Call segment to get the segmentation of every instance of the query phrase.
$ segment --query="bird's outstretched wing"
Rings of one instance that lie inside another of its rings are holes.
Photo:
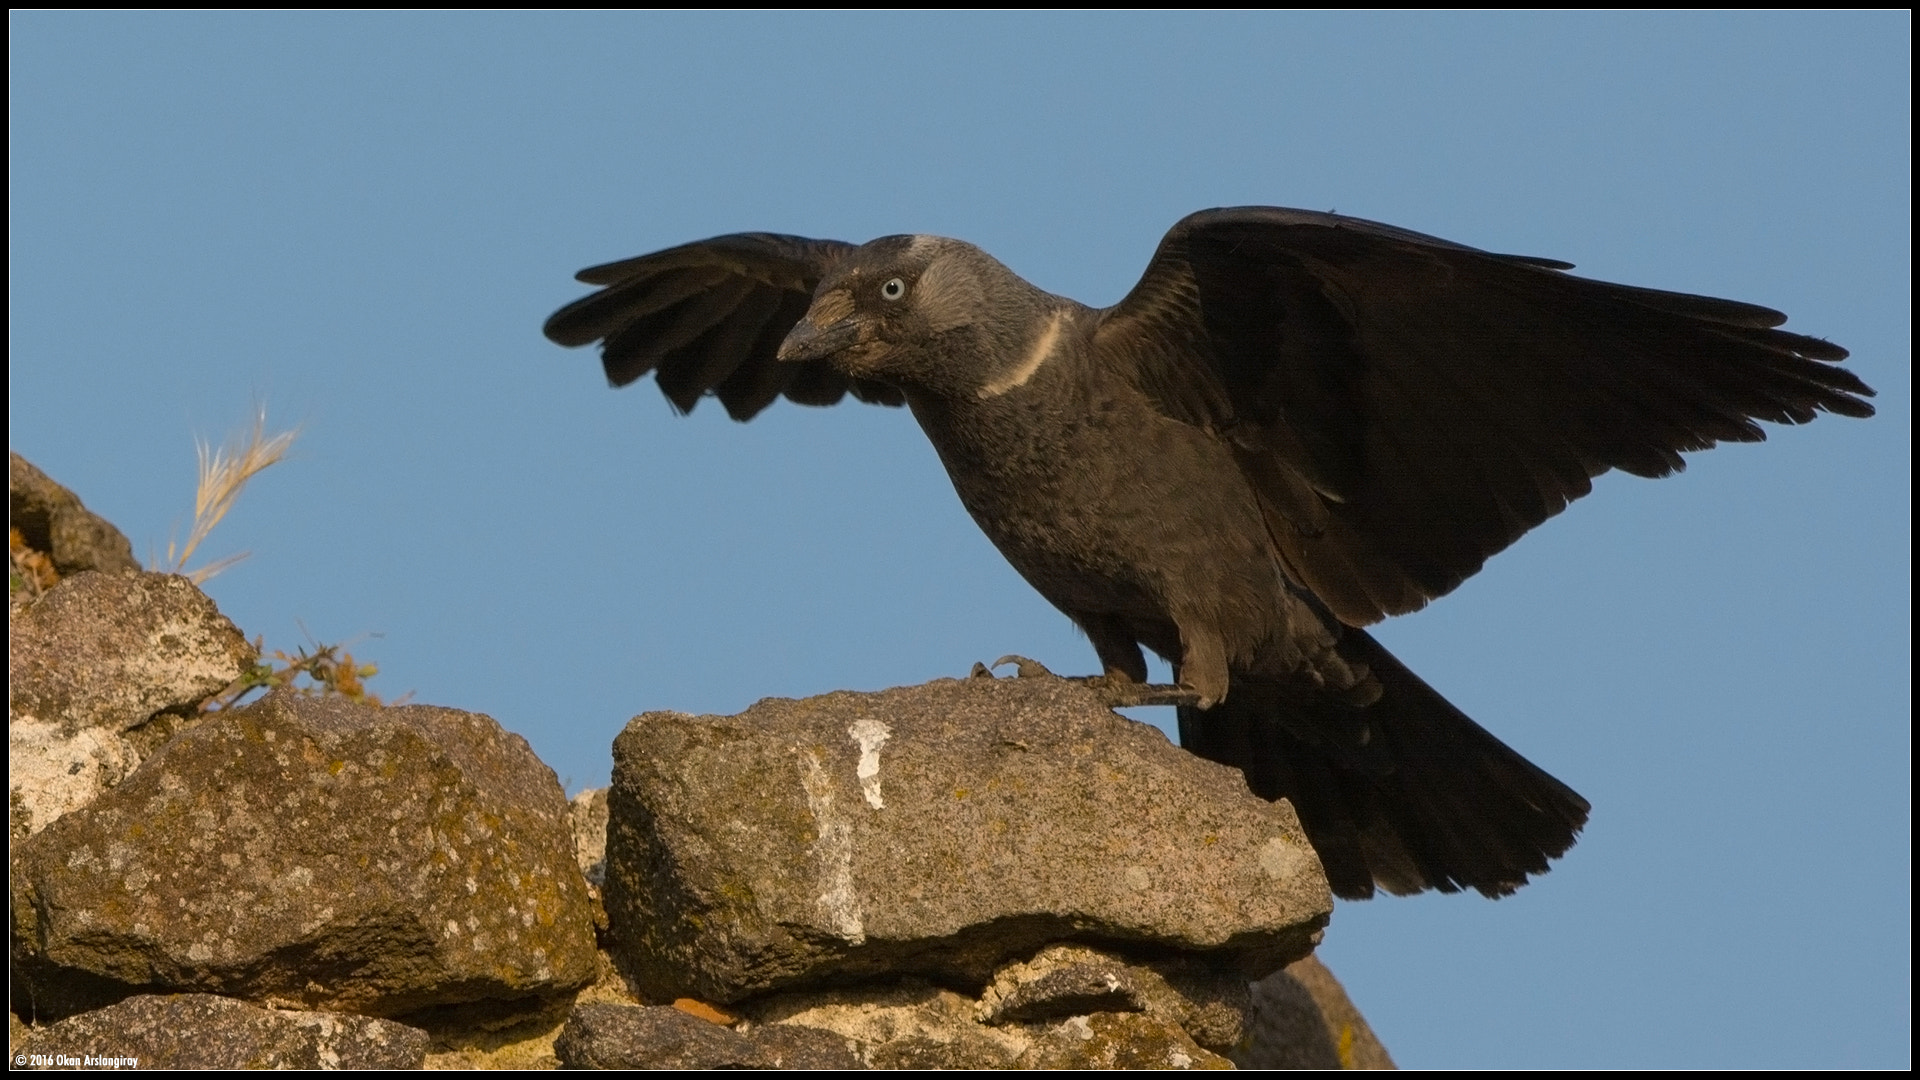
[[[1196,212],[1170,230],[1135,290],[1101,315],[1095,342],[1103,358],[1137,382],[1169,417],[1213,429],[1232,443],[1290,568],[1342,621],[1355,626],[1412,610],[1451,590],[1519,536],[1591,490],[1591,478],[1613,467],[1656,478],[1683,468],[1681,452],[1765,438],[1755,420],[1804,424],[1821,411],[1868,417],[1872,390],[1836,363],[1848,353],[1830,342],[1775,329],[1786,317],[1777,311],[1732,301],[1611,284],[1567,275],[1568,263],[1485,252],[1358,218],[1279,208],[1236,208]]]
[[[839,374],[818,363],[776,363],[775,353],[782,340],[806,312],[818,281],[855,245],[779,234],[744,233],[726,235],[580,271],[576,280],[606,287],[559,310],[545,323],[544,334],[560,345],[575,346],[601,340],[604,370],[613,386],[625,385],[655,370],[662,393],[682,412],[690,411],[704,394],[716,395],[733,418],[747,421],[781,395],[802,404],[833,405],[850,391],[861,401],[894,405],[904,403],[897,390]]]

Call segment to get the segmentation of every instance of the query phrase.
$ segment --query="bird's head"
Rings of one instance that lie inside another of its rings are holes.
[[[807,312],[779,346],[777,359],[792,362],[821,361],[848,375],[941,394],[968,394],[993,381],[1002,357],[1030,338],[1035,320],[1044,316],[1051,298],[969,243],[940,237],[920,235],[881,237],[854,250],[819,283]]]

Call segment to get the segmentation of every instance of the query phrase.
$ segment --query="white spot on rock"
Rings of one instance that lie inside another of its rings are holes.
[[[1311,857],[1298,846],[1277,836],[1268,841],[1259,849],[1257,857],[1262,870],[1270,879],[1281,880],[1295,876],[1307,870],[1306,864]]]
[[[90,803],[99,793],[116,784],[138,764],[138,758],[121,738],[105,728],[87,728],[68,736],[57,726],[25,716],[12,716],[10,724],[10,791],[14,804],[27,812],[24,816],[28,834],[34,834],[64,814]]]
[[[810,811],[816,822],[817,840],[815,846],[821,891],[818,900],[833,931],[852,944],[861,944],[865,941],[863,910],[853,882],[852,864],[853,848],[852,823],[837,813],[832,778],[819,758],[809,751],[801,755],[804,769],[802,780]]]
[[[882,722],[869,718],[863,718],[850,725],[848,732],[861,750],[856,772],[866,801],[873,809],[885,809],[881,791],[879,749],[891,736],[890,728]]]

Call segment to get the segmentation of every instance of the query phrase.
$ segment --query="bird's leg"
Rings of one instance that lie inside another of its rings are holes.
[[[1148,678],[1146,662],[1137,640],[1118,620],[1101,617],[1082,617],[1076,621],[1089,638],[1103,667],[1103,674],[1097,678],[1117,688],[1132,684],[1145,684]]]
[[[1157,705],[1192,705],[1198,703],[1195,695],[1181,687],[1149,684],[1147,666],[1141,649],[1134,635],[1116,620],[1092,617],[1077,620],[1093,645],[1104,669],[1103,674],[1083,680],[1111,708]]]
[[[1209,708],[1223,700],[1228,690],[1229,676],[1225,642],[1216,634],[1190,632],[1183,626],[1181,630],[1183,655],[1174,672],[1179,687],[1197,695],[1199,708]]]

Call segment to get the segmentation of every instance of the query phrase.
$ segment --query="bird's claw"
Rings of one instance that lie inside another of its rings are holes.
[[[1054,673],[1039,662],[1016,654],[1010,654],[1002,657],[992,664],[991,668],[996,669],[1011,663],[1016,666],[1016,678],[1031,678],[1054,677]]]
[[[969,678],[994,678],[993,670],[1009,664],[1016,665],[1016,678],[1060,678],[1083,685],[1094,692],[1110,708],[1149,706],[1190,706],[1207,707],[1201,692],[1190,687],[1179,685],[1137,683],[1120,673],[1111,672],[1097,676],[1057,676],[1042,664],[1029,658],[1011,654],[1002,657],[991,665],[975,662],[969,674]]]

